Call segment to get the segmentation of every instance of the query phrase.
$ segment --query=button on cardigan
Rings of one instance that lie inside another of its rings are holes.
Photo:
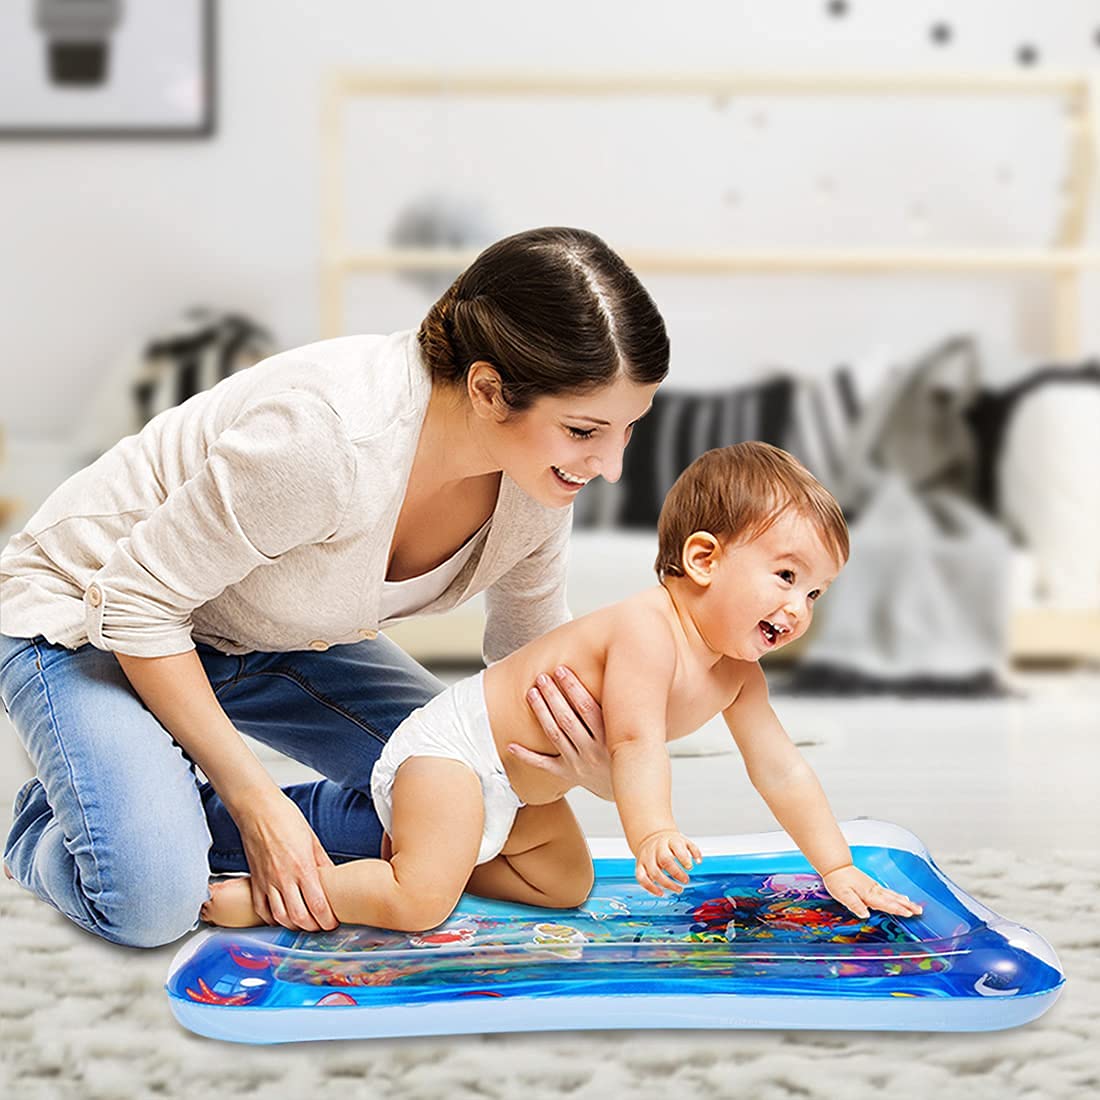
[[[384,336],[355,336],[323,341],[274,356],[161,414],[61,485],[0,554],[0,633],[16,637],[40,636],[73,649],[89,641],[102,649],[145,658],[184,652],[200,641],[232,654],[354,642],[375,635],[388,556],[432,386],[413,331]],[[442,594],[420,610],[424,614],[444,612],[481,591],[486,591],[485,658],[496,660],[569,618],[563,587],[572,508],[550,509],[529,498],[505,473],[485,540]]]

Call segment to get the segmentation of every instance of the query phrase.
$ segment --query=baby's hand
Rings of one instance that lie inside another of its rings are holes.
[[[905,896],[884,888],[863,872],[849,864],[821,876],[830,895],[862,920],[868,917],[870,908],[901,916],[920,915],[922,907]]]
[[[265,923],[253,909],[252,903],[250,878],[246,876],[219,883],[211,883],[211,897],[200,909],[200,918],[209,923],[226,927],[249,927]]]
[[[702,854],[696,845],[675,829],[660,830],[645,837],[639,846],[636,855],[636,881],[649,892],[660,897],[666,889],[678,894],[689,880],[687,871],[691,870],[695,862],[701,862]]]

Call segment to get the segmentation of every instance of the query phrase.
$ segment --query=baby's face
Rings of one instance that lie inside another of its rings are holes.
[[[804,634],[812,621],[814,606],[835,577],[842,565],[822,542],[814,526],[793,510],[787,512],[762,534],[751,541],[725,545],[716,564],[714,577],[704,596],[708,626],[707,639],[714,649],[736,659],[755,661],[768,652],[785,645]]]

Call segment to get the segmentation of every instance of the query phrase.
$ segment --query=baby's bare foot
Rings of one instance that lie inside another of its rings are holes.
[[[248,878],[239,878],[220,883],[211,884],[211,899],[205,903],[200,911],[201,918],[209,923],[225,927],[250,927],[263,923],[252,907],[250,882]]]

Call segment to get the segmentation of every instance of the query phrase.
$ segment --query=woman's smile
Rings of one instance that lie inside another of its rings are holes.
[[[590,478],[583,478],[560,467],[552,465],[551,469],[558,483],[566,490],[574,493],[578,491],[587,484]]]

